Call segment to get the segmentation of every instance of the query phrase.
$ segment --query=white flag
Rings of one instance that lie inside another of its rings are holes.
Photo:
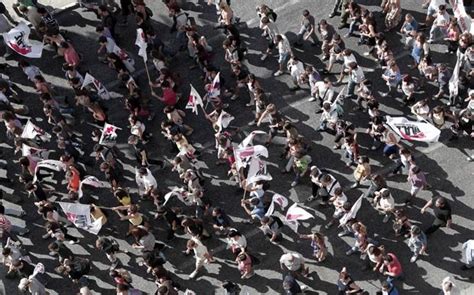
[[[171,198],[172,197],[176,197],[187,206],[191,206],[193,203],[191,198],[188,198],[187,193],[183,188],[174,187],[173,189],[164,196],[165,202],[162,204],[165,205]]]
[[[203,102],[202,98],[197,91],[191,84],[190,86],[191,90],[189,95],[188,102],[185,108],[188,109],[192,109],[192,112],[196,114],[197,116],[198,112],[198,108],[199,104],[202,108],[203,106]]]
[[[257,146],[252,146],[236,149],[234,151],[235,160],[236,160],[237,169],[239,169],[247,166],[247,162],[246,160],[254,157],[258,157],[262,156],[266,158],[268,157],[268,150],[265,146],[259,145],[255,145]]]
[[[103,187],[104,186],[102,182],[94,176],[85,176],[85,177],[80,183],[78,193],[78,198],[81,198],[83,195],[82,189],[83,185],[87,185],[91,186],[95,188]]]
[[[37,170],[40,168],[44,168],[56,171],[62,171],[66,169],[66,165],[62,162],[57,160],[42,160],[37,164],[36,169]]]
[[[135,70],[134,66],[135,62],[129,55],[127,52],[116,45],[115,45],[113,49],[113,53],[115,53],[122,61],[127,69],[130,73],[134,72]]]
[[[459,28],[460,28],[462,33],[471,32],[469,33],[474,34],[474,23],[470,16],[466,11],[463,0],[449,0],[450,5],[451,4],[454,15],[456,17],[458,24]]]
[[[96,89],[98,94],[102,99],[106,100],[110,99],[110,94],[103,84],[98,80],[88,73],[87,72],[84,78],[83,83],[81,87],[81,89],[90,84],[93,84]]]
[[[349,212],[345,213],[344,215],[339,221],[341,225],[345,225],[349,220],[356,218],[356,216],[358,212],[361,207],[363,196],[364,195],[361,195],[351,208]]]
[[[235,119],[233,116],[223,110],[222,110],[217,120],[216,124],[218,129],[217,131],[219,132],[228,127],[231,121]]]
[[[29,40],[30,29],[24,22],[20,22],[18,25],[6,33],[3,34],[3,38],[6,44],[13,50],[20,55],[25,56],[31,58],[41,58],[43,49],[43,43],[38,41],[33,40]]]
[[[68,220],[72,222],[76,227],[80,228],[97,235],[101,228],[102,222],[101,218],[93,222],[90,215],[90,210],[91,206],[89,205],[74,203],[58,202],[66,216]]]
[[[117,135],[116,131],[119,130],[121,129],[113,125],[106,123],[105,123],[99,142],[99,144],[106,145],[113,145],[116,143]]]
[[[288,199],[285,197],[279,194],[275,193],[272,198],[272,201],[267,211],[266,216],[271,216],[273,213],[275,209],[275,204],[277,204],[283,209],[285,209],[288,205]]]
[[[253,145],[253,140],[256,135],[266,135],[267,133],[263,131],[259,130],[254,130],[256,131],[252,131],[238,146],[239,148],[243,148],[249,146],[249,145]]]
[[[46,160],[48,156],[49,153],[50,152],[45,149],[38,149],[27,145],[23,143],[22,146],[22,156],[32,156],[37,157],[43,160]]]
[[[39,137],[44,141],[48,141],[52,137],[42,129],[33,124],[29,119],[28,121],[23,128],[23,131],[20,137],[26,139],[36,139],[34,138]]]
[[[147,45],[145,34],[143,31],[144,30],[140,28],[138,29],[137,30],[137,36],[135,44],[136,45],[140,48],[139,49],[138,55],[142,57],[145,63],[147,62]]]
[[[266,163],[258,158],[253,158],[251,159],[247,178],[247,185],[254,183],[261,180],[269,181],[273,179],[272,178],[270,174],[267,174]]]
[[[458,57],[454,68],[453,71],[453,73],[449,81],[449,90],[450,98],[454,98],[454,97],[458,96],[459,90],[458,83],[459,85],[459,76],[461,65],[462,63],[460,58]]]
[[[220,89],[220,73],[219,71],[215,77],[214,77],[213,81],[208,90],[208,97],[210,98],[214,98],[219,96],[221,92]]]
[[[312,218],[314,218],[313,215],[302,208],[298,207],[296,203],[294,203],[288,210],[285,217],[284,223],[286,223],[290,228],[296,232],[297,232],[298,227],[299,225],[298,221],[301,220],[306,220]]]
[[[419,121],[411,121],[403,117],[394,117],[386,116],[387,123],[390,127],[394,131],[403,139],[411,141],[434,142],[438,141],[441,131],[433,125],[426,121],[421,122]]]

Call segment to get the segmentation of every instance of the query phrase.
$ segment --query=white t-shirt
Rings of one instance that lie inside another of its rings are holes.
[[[437,16],[435,20],[434,21],[434,25],[438,26],[439,27],[446,27],[448,26],[450,21],[450,17],[448,13],[446,12],[444,12],[444,13],[440,15],[441,14],[437,13]]]
[[[148,169],[148,174],[141,177],[142,179],[145,190],[147,190],[153,187],[156,188],[157,186],[157,182],[155,178]]]
[[[316,93],[319,97],[320,98],[325,101],[332,101],[334,94],[334,90],[331,88],[329,88],[329,90],[324,81],[319,81],[315,83],[314,86],[315,89],[312,89],[312,91],[316,90],[317,87],[317,89]]]
[[[283,265],[289,270],[292,271],[296,271],[300,269],[304,261],[304,259],[300,254],[296,253],[288,253],[282,255],[279,262]],[[291,262],[290,260],[293,256],[293,260]]]
[[[279,54],[285,54],[285,53],[289,54],[291,51],[291,47],[289,42],[285,35],[280,35],[282,36],[282,40],[277,44]]]

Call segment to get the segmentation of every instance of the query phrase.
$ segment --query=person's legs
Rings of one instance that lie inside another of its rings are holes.
[[[435,232],[437,230],[441,227],[441,224],[439,223],[435,220],[431,226],[425,230],[425,234],[428,236]]]
[[[306,28],[303,26],[302,25],[297,35],[297,38],[295,42],[295,45],[301,46],[303,41],[303,37],[306,32]]]
[[[334,6],[332,12],[329,16],[331,18],[335,16],[341,7],[342,1],[343,0],[335,0]]]

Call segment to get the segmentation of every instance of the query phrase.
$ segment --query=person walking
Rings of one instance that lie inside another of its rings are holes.
[[[434,197],[428,201],[420,211],[423,215],[429,207],[433,207],[433,212],[435,219],[430,227],[425,230],[425,234],[428,236],[432,234],[441,227],[451,227],[452,223],[451,207],[447,201],[444,197]]]

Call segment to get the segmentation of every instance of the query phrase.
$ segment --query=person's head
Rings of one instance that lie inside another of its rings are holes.
[[[391,264],[393,261],[393,259],[391,255],[384,255],[383,258],[383,263],[386,265]]]
[[[68,49],[70,46],[68,42],[64,41],[60,43],[60,47],[64,49]]]
[[[323,104],[322,108],[324,109],[322,110],[329,112],[331,108],[331,103],[327,101],[326,100]]]
[[[260,221],[262,225],[266,225],[270,222],[270,218],[269,216],[265,216],[261,218]]]
[[[343,189],[341,187],[337,187],[334,191],[334,195],[337,197],[342,195],[343,193]]]
[[[447,202],[447,200],[443,197],[438,197],[435,202],[435,206],[439,208],[442,208],[446,206]]]
[[[194,249],[197,245],[195,241],[193,240],[188,240],[187,245],[187,249]]]
[[[410,13],[407,13],[405,16],[405,21],[410,23],[411,22],[412,22],[414,18],[413,17]]]
[[[26,190],[31,193],[32,192],[36,190],[36,185],[32,182],[30,182],[26,184],[25,187]]]
[[[102,162],[104,163],[101,163],[99,167],[102,172],[103,172],[107,171],[110,167],[109,164],[106,163],[106,162]]]
[[[277,44],[278,43],[282,41],[283,39],[282,35],[279,34],[275,36],[275,40]]]
[[[59,244],[57,242],[53,242],[48,245],[48,249],[50,252],[57,253],[59,250]]]
[[[386,292],[390,291],[391,287],[390,283],[386,281],[382,281],[381,286],[381,288],[382,292]]]
[[[276,112],[277,108],[276,110],[276,105],[272,103],[270,104],[268,104],[266,108],[266,111],[270,113],[272,113]]]
[[[138,213],[138,206],[135,204],[131,204],[133,205],[130,205],[127,211],[130,215]]]
[[[30,165],[30,162],[28,158],[29,157],[23,156],[19,159],[19,163],[22,165],[20,166],[27,167]]]
[[[304,10],[303,11],[303,15],[306,19],[307,18],[310,16],[310,12],[306,9]]]
[[[138,240],[147,235],[148,235],[148,231],[143,227],[139,226],[134,226],[131,230],[130,232],[133,237],[137,240]]]
[[[410,233],[412,236],[416,236],[420,235],[421,231],[420,227],[416,225],[412,225],[412,227],[410,229]]]
[[[134,145],[138,143],[139,137],[135,135],[130,135],[128,139],[128,143],[132,145]]]
[[[446,9],[446,5],[442,4],[443,5],[439,5],[438,10],[438,14],[442,15],[443,14],[445,13]]]

